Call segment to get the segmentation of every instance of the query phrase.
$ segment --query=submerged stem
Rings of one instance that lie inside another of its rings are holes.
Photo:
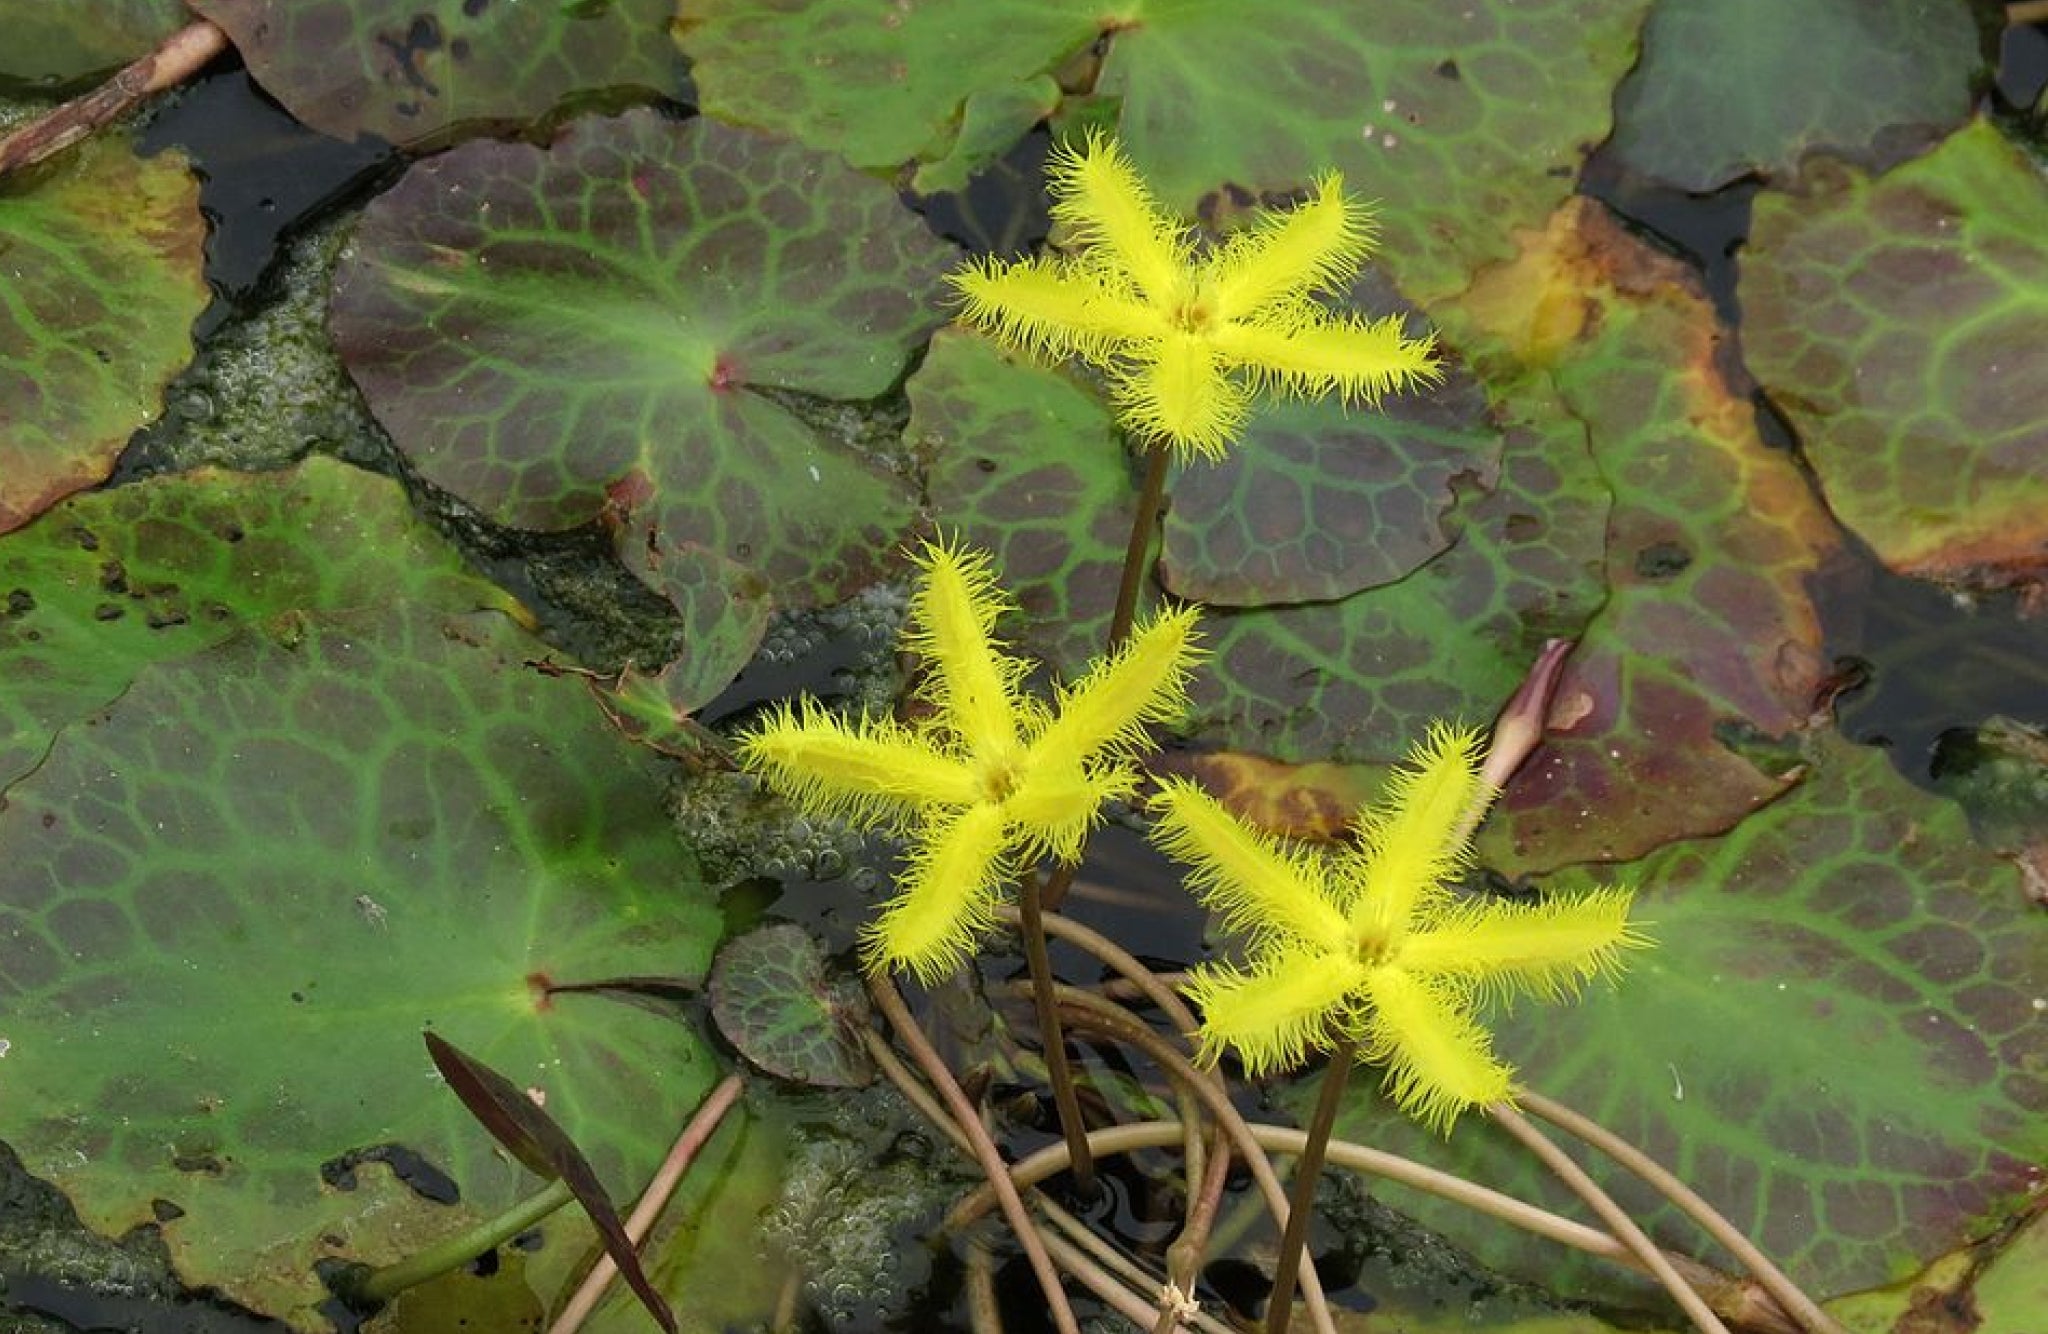
[[[1339,1038],[1334,1045],[1322,1079],[1318,1101],[1297,1166],[1288,1224],[1282,1239],[1265,1322],[1266,1334],[1286,1334],[1290,1323],[1297,1275],[1307,1241],[1307,1231],[1325,1155],[1353,1063],[1354,1045],[1350,1038]]]

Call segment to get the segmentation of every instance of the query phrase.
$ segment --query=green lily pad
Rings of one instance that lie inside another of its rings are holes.
[[[682,86],[681,64],[667,30],[675,11],[673,0],[613,0],[531,3],[520,0],[190,0],[192,8],[225,30],[257,81],[298,120],[343,141],[370,133],[402,147],[443,139],[452,131],[479,132],[539,121],[575,98],[626,90],[648,95],[675,95]]]
[[[805,927],[780,923],[757,930],[726,944],[719,952],[709,983],[712,1014],[724,1036],[748,1059],[773,1075],[800,1083],[833,1088],[867,1084],[875,1074],[866,1051],[852,1031],[868,1022],[868,1002],[857,980],[834,974],[819,947]]]
[[[1964,0],[1661,0],[1644,26],[1642,59],[1616,93],[1612,151],[1629,168],[1689,191],[1708,192],[1749,173],[1790,174],[1808,152],[1825,151],[1879,166],[1908,155],[1969,116],[1983,67],[1976,21]]]
[[[56,87],[106,72],[144,55],[192,20],[181,0],[73,0],[57,5],[44,0],[0,0],[0,30],[9,34],[5,50],[0,53],[0,79]]]
[[[123,135],[83,144],[45,174],[0,196],[0,278],[8,297],[0,307],[0,533],[17,527],[61,497],[104,479],[131,434],[162,412],[162,387],[192,356],[191,324],[209,300],[201,274],[205,228],[198,211],[198,185],[175,152],[138,160]]]
[[[1258,195],[1298,190],[1330,166],[1342,170],[1348,188],[1379,203],[1380,250],[1375,260],[1413,300],[1429,303],[1461,288],[1475,268],[1510,254],[1509,229],[1536,225],[1570,193],[1585,149],[1607,134],[1613,87],[1632,62],[1646,0],[1481,0],[1453,5],[1431,0],[1286,0],[1252,7],[1176,0],[1147,6],[1143,20],[1114,36],[1095,91],[1120,102],[1120,134],[1137,167],[1167,207],[1188,211],[1223,185]]]
[[[1011,146],[1039,117],[1024,119],[1027,110],[1059,95],[1045,75],[1063,60],[1089,47],[1113,22],[1090,0],[929,0],[878,7],[869,0],[698,0],[683,8],[675,38],[689,56],[702,110],[725,121],[771,128],[865,168],[894,168],[911,161],[935,162],[951,156],[947,183]]]
[[[652,759],[613,734],[573,684],[526,667],[537,646],[496,615],[462,620],[404,610],[254,629],[192,657],[148,666],[91,727],[68,727],[0,811],[0,994],[5,994],[10,1140],[30,1170],[63,1188],[90,1225],[110,1233],[156,1221],[184,1278],[305,1326],[325,1293],[312,1268],[322,1258],[384,1263],[473,1225],[537,1188],[433,1078],[418,1035],[427,1026],[536,1090],[618,1195],[638,1188],[715,1068],[689,1027],[642,1008],[559,986],[627,976],[701,981],[721,919],[664,812]],[[414,1151],[456,1183],[459,1204],[431,1203],[370,1162],[388,1144]]]
[[[1452,6],[1432,0],[1277,0],[1257,6],[1214,5],[1204,0],[1155,0],[1121,13],[1083,4],[924,0],[879,11],[865,0],[712,0],[691,6],[678,31],[709,114],[777,129],[869,168],[944,158],[985,121],[978,97],[1009,107],[1044,95],[1044,76],[1064,73],[1071,58],[1107,33],[1094,91],[1122,109],[1117,133],[1165,206],[1188,213],[1222,187],[1255,195],[1294,192],[1334,165],[1354,191],[1381,201],[1382,263],[1412,298],[1430,300],[1457,290],[1479,263],[1508,255],[1507,228],[1538,224],[1570,191],[1584,148],[1606,136],[1612,88],[1629,66],[1646,0],[1487,0]],[[1019,111],[999,123],[1024,131]],[[979,136],[993,154],[1000,135]]]
[[[1897,571],[1946,581],[1992,586],[2041,580],[2048,571],[2048,293],[2048,255],[2040,244],[2048,181],[2026,153],[1987,122],[1977,122],[1928,155],[1874,179],[1833,164],[1816,164],[1797,195],[1760,195],[1740,286],[1746,359],[1794,425],[1833,511]]]
[[[1671,845],[1628,867],[1560,873],[1545,888],[1568,891],[1606,882],[1632,884],[1658,947],[1632,960],[1626,977],[1571,1007],[1505,1017],[1499,1042],[1528,1085],[1572,1105],[1636,1142],[1707,1197],[1817,1297],[1894,1281],[1996,1227],[2041,1187],[2048,1153],[2048,1052],[2041,1039],[2041,999],[2048,990],[2048,944],[2013,866],[1976,845],[1958,808],[1909,787],[1883,753],[1818,735],[1805,782],[1722,837]],[[1372,1143],[1402,1143],[1492,1186],[1566,1210],[1574,1208],[1528,1153],[1477,1117],[1445,1143],[1398,1123],[1367,1082],[1346,1112],[1345,1128]],[[1457,1210],[1416,1207],[1491,1262],[1547,1277],[1580,1296],[1611,1289],[1613,1273],[1563,1258],[1556,1247]],[[1603,1172],[1604,1183],[1667,1245],[1702,1251],[1699,1234],[1618,1170]]]
[[[1470,375],[1454,365],[1445,384],[1389,397],[1379,410],[1345,410],[1331,402],[1282,401],[1263,407],[1243,440],[1218,463],[1189,465],[1172,482],[1173,504],[1165,520],[1159,578],[1175,595],[1216,607],[1329,601],[1401,579],[1448,548],[1457,487],[1492,491],[1498,484],[1502,434],[1489,417],[1485,395]]]
[[[577,123],[550,148],[479,141],[419,164],[369,207],[337,280],[330,321],[341,355],[378,417],[425,477],[511,526],[568,528],[624,506],[667,545],[696,544],[758,574],[786,605],[835,599],[869,577],[913,517],[909,487],[823,435],[792,409],[794,398],[868,401],[888,390],[936,316],[934,283],[950,251],[924,233],[887,187],[802,148],[700,119],[680,124],[639,112]]]
[[[117,698],[146,664],[201,653],[247,626],[300,624],[309,615],[359,614],[397,601],[426,613],[514,608],[509,596],[467,572],[461,557],[419,522],[394,482],[330,460],[313,457],[294,469],[246,476],[205,470],[74,497],[33,525],[0,541],[0,680],[0,791],[35,768],[62,727],[83,721]]]
[[[1528,870],[1576,861],[1629,859],[1670,839],[1719,832],[1783,790],[1786,778],[1764,754],[1808,726],[1826,664],[1811,585],[1839,548],[1840,535],[1792,458],[1759,438],[1749,386],[1729,363],[1719,322],[1693,271],[1631,235],[1591,200],[1563,208],[1544,234],[1524,236],[1524,257],[1491,273],[1461,300],[1461,314],[1550,380],[1584,429],[1615,505],[1605,524],[1607,598],[1564,670],[1543,750],[1507,788],[1491,852]]]

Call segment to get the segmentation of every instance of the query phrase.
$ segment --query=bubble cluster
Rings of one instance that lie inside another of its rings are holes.
[[[807,815],[765,789],[749,774],[718,771],[682,777],[670,792],[670,811],[684,838],[697,853],[706,883],[723,888],[756,876],[787,882],[846,880],[856,891],[871,892],[881,883],[880,850],[872,846],[868,837],[839,821]]]
[[[969,1182],[934,1140],[900,1129],[916,1116],[893,1089],[878,1087],[827,1101],[826,1121],[799,1132],[780,1198],[764,1217],[763,1234],[803,1272],[806,1296],[829,1327],[857,1322],[867,1327],[906,1314],[930,1273],[930,1249],[912,1243],[924,1226],[941,1215]]]

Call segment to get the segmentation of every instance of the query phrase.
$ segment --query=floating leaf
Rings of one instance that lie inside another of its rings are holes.
[[[1479,386],[1462,368],[1453,368],[1447,383],[1389,397],[1380,408],[1332,412],[1329,403],[1292,401],[1264,406],[1238,446],[1219,462],[1185,467],[1172,484],[1173,503],[1165,522],[1159,578],[1172,594],[1215,607],[1333,601],[1404,577],[1451,545],[1447,526],[1459,486],[1488,491],[1497,487],[1502,438]]]
[[[1820,735],[1805,781],[1722,837],[1667,846],[1632,866],[1559,874],[1544,888],[1568,892],[1601,883],[1629,883],[1658,943],[1612,988],[1598,988],[1574,1008],[1508,1016],[1499,1043],[1530,1086],[1561,1099],[1638,1143],[1702,1193],[1817,1296],[1889,1282],[1990,1229],[2041,1185],[2048,1148],[2048,1065],[2041,1039],[2039,1000],[2048,988],[2048,945],[2012,866],[1975,845],[1959,809],[1906,785],[1883,753]],[[1477,1121],[1434,1149],[1454,1169],[1514,1194],[1571,1209],[1542,1168],[1505,1136]],[[1561,1269],[1558,1249],[1455,1209],[1418,1209],[1490,1261],[1555,1278],[1582,1296],[1612,1284],[1612,1270]],[[1637,1184],[1610,1171],[1604,1181],[1663,1243],[1697,1250],[1699,1235]],[[1345,1124],[1370,1143],[1418,1142],[1368,1089],[1356,1095]]]
[[[1381,201],[1382,263],[1412,298],[1433,299],[1457,290],[1478,263],[1506,256],[1508,228],[1538,224],[1569,192],[1585,146],[1606,136],[1612,88],[1630,64],[1645,0],[1488,0],[1452,6],[1429,0],[1274,0],[1255,6],[1157,0],[1124,14],[1085,4],[928,0],[879,12],[866,0],[714,0],[691,5],[679,31],[708,113],[774,128],[870,168],[944,158],[976,124],[977,94],[1009,104],[1106,34],[1095,91],[1120,108],[1119,137],[1167,207],[1189,213],[1213,193],[1288,194],[1334,165],[1356,193]]]
[[[2041,580],[2048,569],[2048,254],[2040,246],[2041,218],[2048,213],[2048,183],[2026,152],[1981,120],[1951,138],[1933,153],[1874,179],[1831,164],[1816,164],[1797,195],[1760,195],[1740,285],[1747,361],[1792,420],[1834,512],[1896,570],[1933,579],[1992,585]]]
[[[1612,151],[1627,167],[1685,190],[1708,193],[1748,173],[1789,174],[1808,152],[1821,150],[1875,163],[1897,160],[1968,117],[1983,70],[1976,21],[1964,0],[1662,0],[1644,25],[1642,59],[1616,92]]]
[[[810,933],[796,924],[763,927],[725,945],[718,954],[709,985],[713,1016],[725,1037],[749,1060],[781,1078],[825,1088],[864,1085],[874,1077],[868,1054],[853,1032],[868,1020],[868,1004],[859,984],[849,977],[834,974]]]
[[[612,0],[536,3],[525,0],[190,0],[192,8],[224,28],[257,81],[300,121],[343,141],[369,133],[401,146],[445,138],[451,130],[486,131],[542,119],[573,98],[620,90],[672,96],[682,85],[680,62],[667,30],[674,13],[673,0]]]
[[[1426,304],[1461,288],[1475,267],[1507,256],[1511,228],[1536,225],[1570,193],[1586,146],[1606,136],[1613,87],[1632,62],[1645,0],[1482,0],[1452,5],[1433,0],[1284,0],[1253,7],[1173,0],[1146,6],[1143,20],[1113,37],[1096,91],[1121,103],[1120,135],[1141,172],[1168,207],[1192,211],[1200,199],[1223,186],[1257,195],[1298,190],[1333,166],[1361,197],[1380,201],[1378,266],[1393,276],[1406,296]]]
[[[573,682],[545,678],[523,665],[539,649],[497,612],[467,613],[503,599],[456,569],[456,557],[399,524],[397,488],[334,464],[308,464],[297,477],[160,479],[88,499],[0,544],[33,579],[9,654],[47,739],[0,809],[0,957],[12,1145],[103,1233],[156,1222],[186,1280],[303,1324],[324,1294],[311,1266],[323,1257],[384,1263],[476,1223],[534,1187],[431,1080],[415,1034],[426,1024],[541,1091],[616,1191],[639,1184],[712,1072],[708,1053],[673,1019],[559,986],[624,975],[700,980],[721,921],[663,809],[651,758],[615,737]],[[462,1196],[454,1208],[426,1202],[370,1160],[397,1144],[451,1175]],[[28,655],[38,636],[89,659],[77,678]],[[188,615],[157,632],[129,623],[166,608]],[[93,620],[93,598],[122,609],[119,620]],[[338,503],[366,502],[352,523]]]
[[[869,0],[694,0],[677,21],[676,40],[689,56],[703,111],[731,122],[768,127],[866,168],[893,168],[913,160],[932,162],[954,155],[946,176],[956,176],[1005,150],[1035,122],[1023,118],[1023,108],[1044,103],[1049,70],[1093,43],[1109,23],[1092,0],[920,0],[879,9]]]
[[[1669,839],[1720,831],[1783,789],[1784,776],[1761,767],[1748,751],[1769,749],[1809,723],[1825,664],[1811,583],[1839,546],[1839,536],[1793,459],[1759,439],[1749,387],[1729,364],[1720,326],[1694,272],[1630,235],[1594,202],[1567,205],[1542,234],[1524,234],[1524,257],[1488,274],[1461,302],[1463,315],[1504,341],[1523,365],[1542,367],[1584,429],[1615,504],[1605,526],[1607,599],[1566,666],[1543,749],[1508,787],[1496,831],[1523,867],[1633,857]]]
[[[104,479],[131,434],[160,413],[162,388],[192,355],[191,324],[209,299],[201,275],[204,226],[198,211],[198,187],[175,152],[138,160],[118,134],[82,145],[43,175],[0,196],[0,272],[9,298],[0,309],[0,533],[18,526],[63,496]]]
[[[461,556],[419,522],[394,482],[330,460],[315,457],[292,469],[249,476],[203,470],[72,498],[33,526],[0,542],[0,680],[0,790],[26,773],[44,756],[59,728],[91,716],[125,691],[137,672],[151,662],[194,655],[255,623],[281,628],[301,622],[307,614],[356,615],[398,601],[423,613],[514,608],[510,597],[467,572]]]
[[[59,5],[48,0],[0,0],[0,31],[8,34],[5,49],[0,52],[0,80],[15,80],[31,84],[62,85],[109,71],[140,57],[192,20],[181,0],[67,0]]]
[[[515,527],[560,529],[593,519],[624,496],[636,520],[656,524],[663,544],[697,544],[758,573],[787,605],[839,597],[865,578],[912,517],[908,488],[825,438],[787,406],[793,395],[863,401],[887,391],[935,315],[935,278],[949,252],[921,230],[887,187],[795,146],[700,120],[677,124],[645,112],[577,123],[550,149],[479,141],[422,163],[370,206],[338,279],[330,321],[343,358],[382,422],[426,477]]]

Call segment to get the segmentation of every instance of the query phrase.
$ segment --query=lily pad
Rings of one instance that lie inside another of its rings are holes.
[[[646,95],[674,95],[682,86],[681,64],[667,30],[674,13],[673,0],[602,0],[598,3],[527,3],[520,0],[191,0],[191,7],[226,31],[257,81],[300,121],[335,138],[350,140],[369,133],[402,147],[445,138],[452,131],[485,131],[541,120],[574,98],[628,89]]]
[[[509,596],[466,571],[461,556],[418,522],[396,483],[327,459],[313,458],[293,469],[250,476],[203,470],[72,498],[33,526],[0,542],[0,680],[0,790],[34,769],[61,728],[91,717],[126,690],[137,673],[152,662],[193,656],[251,625],[288,626],[315,614],[331,617],[363,613],[398,601],[423,613],[515,608]]]
[[[1490,419],[1485,394],[1467,371],[1453,364],[1446,383],[1391,396],[1376,410],[1331,411],[1331,403],[1285,401],[1263,406],[1245,439],[1219,462],[1186,467],[1172,483],[1173,504],[1166,517],[1159,578],[1173,594],[1215,607],[1334,601],[1366,588],[1393,583],[1446,550],[1452,539],[1448,523],[1458,488],[1493,490],[1498,482],[1502,433]]]
[[[305,1326],[325,1293],[312,1268],[322,1258],[384,1263],[473,1225],[536,1188],[434,1079],[418,1035],[427,1026],[535,1089],[618,1194],[636,1188],[715,1069],[689,1027],[637,1006],[558,987],[624,977],[701,981],[721,919],[661,807],[659,774],[591,710],[579,687],[525,667],[536,646],[496,615],[459,622],[405,608],[335,629],[317,621],[254,629],[191,658],[148,666],[91,727],[69,727],[0,811],[0,993],[5,993],[10,1139],[30,1169],[63,1188],[90,1225],[110,1233],[156,1221],[184,1278]],[[456,1183],[459,1204],[430,1203],[371,1162],[390,1144],[415,1152]]]
[[[1462,316],[1505,344],[1518,365],[1540,368],[1582,424],[1615,504],[1605,526],[1607,599],[1565,668],[1543,749],[1507,788],[1494,853],[1529,870],[1575,861],[1629,859],[1669,839],[1719,832],[1784,789],[1785,775],[1763,755],[1808,725],[1826,665],[1811,584],[1839,550],[1840,536],[1792,458],[1759,438],[1750,387],[1731,362],[1715,312],[1693,271],[1629,234],[1595,202],[1579,199],[1561,211],[1543,234],[1524,234],[1525,253],[1516,263],[1491,272],[1461,300]]]
[[[1685,190],[1706,193],[1754,171],[1776,176],[1791,173],[1808,152],[1824,151],[1878,166],[1908,156],[1969,117],[1983,69],[1977,27],[1967,0],[1660,0],[1644,26],[1642,59],[1616,93],[1612,151],[1627,167]]]
[[[550,148],[479,141],[421,163],[369,207],[336,284],[330,323],[343,359],[381,421],[424,476],[511,526],[554,530],[590,521],[625,500],[636,521],[655,524],[664,544],[696,544],[758,574],[786,605],[835,599],[866,579],[913,517],[909,487],[823,435],[794,410],[798,400],[871,400],[889,388],[937,315],[935,281],[950,251],[924,233],[887,187],[805,149],[699,119],[680,124],[639,112],[577,123]]]
[[[1944,581],[1989,586],[2040,581],[2048,571],[2048,257],[2040,243],[2042,217],[2048,214],[2048,181],[2027,154],[1987,122],[1977,122],[1927,156],[1874,178],[1834,164],[1815,164],[1796,195],[1760,195],[1740,286],[1747,361],[1794,424],[1833,511],[1897,571]]]
[[[798,924],[778,924],[756,930],[725,945],[718,954],[709,985],[713,1017],[725,1037],[748,1059],[770,1073],[795,1082],[831,1088],[857,1086],[870,1082],[874,1074],[870,1059],[852,1031],[867,1022],[868,1004],[860,984],[849,976],[835,975],[811,934]]]
[[[31,184],[0,196],[0,276],[9,296],[0,310],[0,533],[17,527],[61,497],[104,479],[131,434],[161,413],[163,386],[192,356],[191,325],[209,300],[202,274],[204,226],[198,210],[198,185],[175,152],[139,160],[123,135],[87,142]]]
[[[1671,845],[1628,867],[1559,874],[1545,888],[1569,891],[1608,881],[1633,884],[1658,947],[1632,961],[1627,976],[1570,1008],[1507,1016],[1500,1040],[1530,1086],[1567,1102],[1635,1141],[1693,1185],[1817,1296],[1893,1281],[1995,1228],[2041,1186],[2048,1153],[2048,1052],[2042,1045],[2039,1000],[2048,989],[2048,945],[2014,867],[1976,845],[1958,808],[1906,785],[1883,753],[1817,735],[1806,780],[1720,838]],[[1456,1209],[1416,1208],[1488,1259],[1586,1296],[1612,1283],[1548,1246]],[[1477,1121],[1424,1152],[1500,1189],[1570,1209],[1543,1169],[1506,1136]],[[1618,1171],[1603,1180],[1664,1244],[1698,1250],[1699,1235]],[[1423,1133],[1398,1123],[1368,1084],[1346,1112],[1345,1127],[1370,1142],[1423,1144]]]
[[[1224,185],[1256,195],[1296,191],[1333,166],[1362,197],[1379,200],[1380,266],[1405,294],[1426,304],[1461,288],[1476,267],[1508,255],[1511,228],[1536,225],[1570,192],[1586,148],[1607,135],[1613,88],[1632,62],[1646,0],[1487,0],[1447,5],[1434,0],[1284,0],[1252,7],[1173,0],[1145,6],[1144,19],[1114,36],[1095,91],[1120,103],[1119,133],[1138,168],[1167,207],[1188,211]]]
[[[770,128],[866,168],[894,168],[912,160],[930,162],[956,154],[949,175],[1007,150],[1047,109],[1048,72],[1117,25],[1092,0],[933,0],[877,6],[869,0],[700,0],[684,8],[675,38],[690,58],[702,110],[726,121]]]
[[[986,106],[1021,107],[1044,95],[1045,75],[1087,76],[1067,61],[1107,34],[1094,92],[1122,110],[1117,132],[1165,206],[1188,213],[1224,187],[1254,195],[1294,192],[1334,165],[1356,192],[1382,201],[1383,263],[1412,297],[1429,300],[1456,290],[1478,263],[1507,255],[1507,228],[1537,223],[1569,193],[1584,148],[1607,135],[1612,88],[1629,66],[1646,0],[1487,0],[1451,6],[1432,0],[1277,0],[1257,6],[1214,5],[1203,0],[1155,0],[1120,13],[1085,4],[930,0],[879,8],[864,0],[716,0],[691,6],[679,29],[708,113],[778,130],[872,168],[945,158],[970,131],[994,154],[1002,136],[986,133]],[[1014,110],[1004,121],[1020,137],[1028,123]]]
[[[0,30],[9,34],[5,51],[0,53],[0,79],[59,87],[108,71],[142,56],[192,20],[181,0],[71,0],[61,5],[42,0],[0,0]]]

